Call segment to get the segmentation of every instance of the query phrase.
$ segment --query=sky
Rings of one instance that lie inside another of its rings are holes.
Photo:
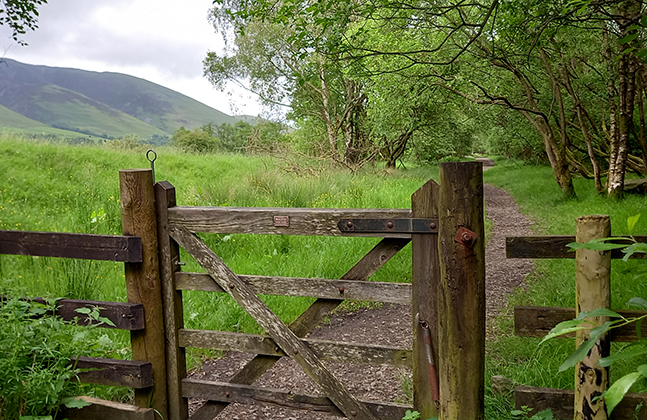
[[[49,0],[48,4],[39,7],[39,28],[20,37],[28,46],[20,46],[11,39],[11,31],[6,27],[0,27],[0,51],[4,57],[30,64],[58,67],[68,67],[101,72],[106,71],[123,73],[146,79],[184,94],[228,114],[258,115],[262,110],[253,95],[239,88],[232,87],[228,93],[215,90],[204,76],[202,62],[208,51],[221,51],[223,44],[222,38],[208,21],[208,12],[212,5],[212,0]]]

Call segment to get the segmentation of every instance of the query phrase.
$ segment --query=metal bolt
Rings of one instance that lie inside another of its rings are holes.
[[[357,416],[357,412],[353,410],[352,412],[351,410],[351,416]]]
[[[432,223],[434,222],[430,223],[430,228],[432,229],[436,229],[437,226],[436,223]]]
[[[338,289],[341,295],[342,294],[345,292],[345,287],[341,286]]]
[[[388,221],[386,225],[387,229],[391,229],[395,226],[394,225],[393,221]]]
[[[229,286],[230,289],[234,289],[235,287],[236,286],[232,283],[230,283]]]
[[[230,392],[226,392],[226,398],[230,398]]]
[[[350,229],[351,228],[353,227],[353,222],[349,220],[348,222],[347,220],[346,227]]]
[[[468,243],[471,242],[471,237],[469,233],[465,232],[464,232],[461,237],[463,241]]]
[[[184,262],[176,261],[175,264],[177,266],[184,266],[187,264]]]
[[[294,349],[293,352],[296,356],[299,352],[298,349]]]

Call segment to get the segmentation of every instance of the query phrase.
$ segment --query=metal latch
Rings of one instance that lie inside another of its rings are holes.
[[[374,219],[363,218],[361,219],[341,219],[338,224],[339,231],[347,233],[391,233],[414,234],[421,234],[438,233],[438,218],[396,218]]]

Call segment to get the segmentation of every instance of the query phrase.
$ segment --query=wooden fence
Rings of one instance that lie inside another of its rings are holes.
[[[441,163],[439,184],[431,180],[412,195],[411,209],[327,209],[178,207],[173,186],[165,181],[153,185],[152,170],[120,170],[123,236],[15,232],[0,232],[0,253],[125,261],[128,303],[61,301],[59,313],[68,320],[80,306],[103,306],[102,315],[131,332],[133,361],[78,359],[79,367],[100,367],[80,375],[86,382],[133,387],[135,391],[135,405],[123,405],[82,397],[94,404],[82,410],[67,410],[67,418],[187,420],[189,397],[208,400],[190,419],[214,419],[229,403],[261,401],[299,409],[325,411],[354,419],[401,419],[406,409],[417,409],[425,419],[439,415],[442,420],[484,419],[485,279],[482,166],[480,162]],[[340,279],[317,279],[238,275],[232,272],[221,259],[197,237],[196,232],[379,237],[381,241]],[[330,312],[346,299],[412,304],[413,349],[346,343],[303,338]],[[413,406],[377,401],[360,401],[327,368],[322,360],[339,360],[351,363],[384,364],[413,367]],[[228,293],[266,330],[267,335],[184,329],[182,290]],[[243,351],[256,356],[227,383],[187,378],[185,349],[191,347]],[[325,396],[300,395],[254,386],[255,380],[283,357],[292,357],[319,386]],[[292,324],[286,325],[256,297],[258,293],[317,297],[316,301]],[[412,245],[412,284],[369,282],[368,278],[411,241]],[[207,273],[181,272],[180,245],[200,263]]]
[[[611,226],[609,216],[583,216],[577,220],[577,236],[507,237],[506,250],[508,258],[576,258],[576,308],[528,307],[514,307],[515,334],[519,336],[543,337],[560,322],[573,319],[581,312],[610,306],[610,276],[611,259],[624,257],[620,250],[600,252],[583,249],[571,253],[566,245],[572,242],[586,243],[591,240],[610,236]],[[597,360],[609,355],[609,342],[614,341],[635,341],[637,337],[635,324],[609,331],[608,335],[601,338],[583,361],[576,366],[574,390],[551,389],[519,386],[515,389],[516,407],[527,406],[534,409],[533,413],[551,407],[556,419],[607,419],[603,399],[594,399],[608,388],[608,369],[597,367]],[[633,419],[637,405],[647,403],[647,394],[628,394],[612,413],[611,419]],[[577,346],[587,339],[589,331],[579,331],[576,340]],[[617,312],[624,316],[638,316],[646,312],[621,310]],[[639,410],[637,419],[647,420],[647,410]],[[647,243],[647,236],[634,236],[635,241]],[[646,254],[634,254],[633,258],[647,258]],[[595,323],[603,323],[609,319],[596,318]],[[643,335],[647,334],[647,325],[642,324]]]

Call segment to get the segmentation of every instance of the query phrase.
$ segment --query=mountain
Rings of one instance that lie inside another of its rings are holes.
[[[172,90],[140,78],[114,72],[96,72],[74,69],[25,64],[6,58],[0,62],[0,105],[24,117],[50,127],[103,137],[120,137],[126,134],[136,134],[143,138],[155,136],[170,136],[180,126],[192,129],[211,122],[217,125],[227,122],[233,124],[240,119],[228,115]],[[21,128],[14,125],[17,118],[0,109],[0,127]]]

